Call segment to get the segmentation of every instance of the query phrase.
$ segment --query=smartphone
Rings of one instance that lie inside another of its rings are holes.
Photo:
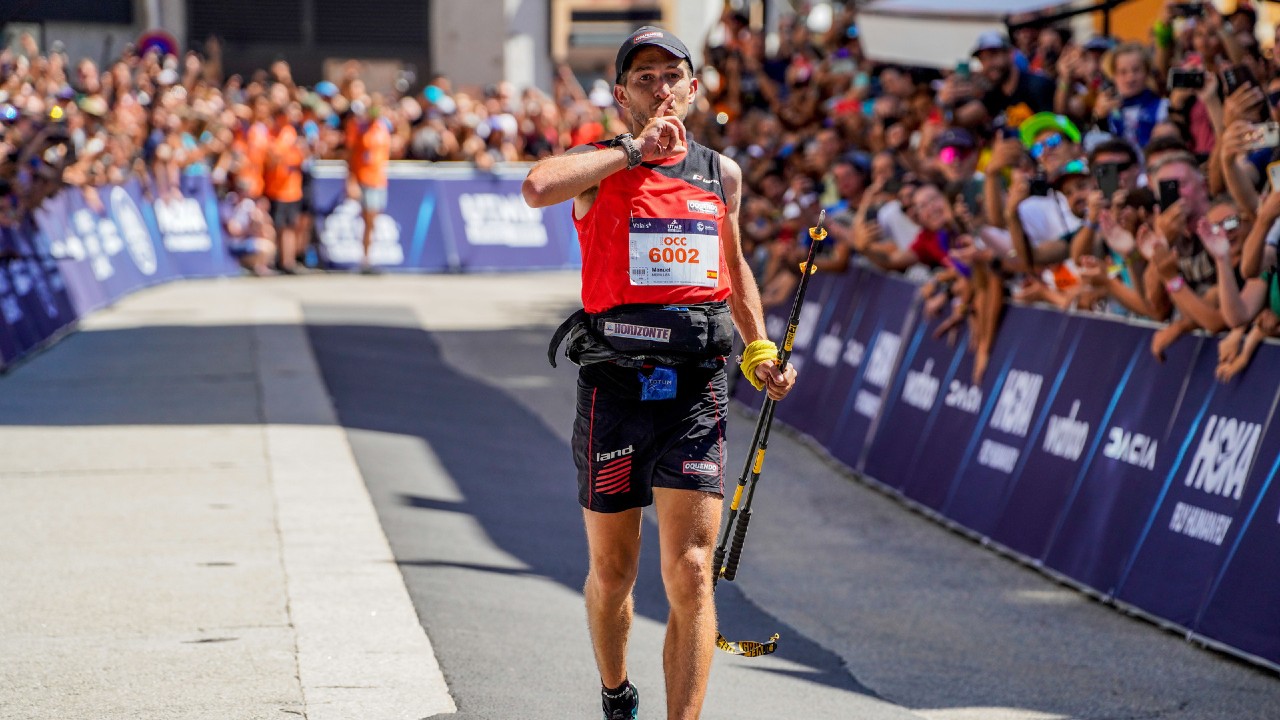
[[[1094,173],[1100,190],[1108,201],[1119,188],[1119,165],[1112,163],[1106,163],[1095,166]]]
[[[1222,71],[1225,92],[1227,96],[1233,93],[1239,88],[1245,85],[1251,84],[1256,85],[1258,84],[1252,73],[1248,67],[1243,65],[1234,65],[1228,67]]]
[[[1042,172],[1038,172],[1031,178],[1029,191],[1031,196],[1036,197],[1043,197],[1048,195],[1051,188],[1047,175]]]
[[[1280,123],[1270,121],[1252,125],[1251,139],[1245,147],[1250,150],[1256,150],[1280,146]]]
[[[1167,85],[1168,89],[1203,89],[1205,82],[1205,75],[1203,70],[1195,69],[1184,69],[1174,68],[1169,71]]]
[[[1202,3],[1198,2],[1183,2],[1181,3],[1175,3],[1170,6],[1171,17],[1203,17],[1205,11]]]
[[[1166,210],[1180,198],[1180,181],[1176,180],[1170,180],[1160,181],[1158,186],[1159,190],[1158,197],[1159,206],[1161,210]]]
[[[955,67],[955,73],[958,78],[963,79],[967,79],[971,76],[970,62],[967,60],[962,60],[957,63]]]

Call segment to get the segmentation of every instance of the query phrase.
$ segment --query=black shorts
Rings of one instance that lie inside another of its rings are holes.
[[[597,512],[612,513],[653,504],[653,487],[686,489],[723,495],[724,473],[723,460],[727,379],[724,369],[679,368],[674,399],[641,401],[640,371],[605,362],[581,367],[578,380],[577,409],[572,444],[578,475],[579,501],[583,507]]]
[[[278,231],[296,225],[300,217],[302,202],[298,201],[287,202],[270,200],[270,208],[272,221]]]

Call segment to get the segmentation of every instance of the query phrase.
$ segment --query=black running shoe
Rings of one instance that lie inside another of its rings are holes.
[[[602,688],[602,703],[604,715],[604,720],[636,720],[638,716],[639,696],[637,688],[628,681],[624,689],[616,693],[610,693]]]

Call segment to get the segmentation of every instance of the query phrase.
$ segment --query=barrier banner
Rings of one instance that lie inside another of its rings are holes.
[[[1280,466],[1280,424],[1273,416],[1259,444],[1259,451],[1232,522],[1235,538],[1222,544],[1222,561],[1211,579],[1206,600],[1192,629],[1207,637],[1276,663],[1280,662],[1280,575],[1277,571],[1277,550],[1280,546],[1280,484],[1276,481]],[[1280,346],[1263,345],[1245,374],[1272,374],[1280,361]]]
[[[1240,529],[1247,485],[1259,486],[1266,478],[1268,456],[1255,471],[1263,437],[1273,416],[1280,378],[1265,360],[1275,358],[1274,353],[1259,354],[1241,376],[1228,384],[1212,383],[1202,396],[1191,395],[1179,414],[1193,416],[1184,446],[1167,479],[1155,512],[1150,516],[1135,549],[1128,572],[1121,578],[1116,597],[1186,627],[1192,626],[1215,574],[1222,565],[1224,549],[1231,547]],[[1217,342],[1204,342],[1192,373],[1193,378],[1212,377],[1218,362]]]
[[[129,198],[142,207],[154,235],[160,239],[163,249],[159,269],[151,273],[151,282],[159,282],[176,277],[189,278],[215,277],[239,274],[239,263],[228,253],[224,239],[218,201],[213,185],[208,177],[196,176],[183,178],[183,197],[157,199],[154,203],[143,203],[135,181],[112,191],[112,207],[119,222],[122,217],[119,211],[134,212],[127,206]]]
[[[474,172],[446,175],[432,173],[430,167],[419,167],[420,172],[403,171],[390,178],[386,210],[376,219],[370,253],[372,264],[387,269],[441,271],[572,268],[580,266],[580,254],[571,215],[572,202],[539,209],[527,207],[521,195],[522,177]],[[347,197],[344,173],[319,174],[313,182],[317,229],[324,261],[333,268],[352,268],[362,262],[364,219],[359,201]]]
[[[75,321],[75,314],[56,263],[42,248],[36,226],[30,220],[18,228],[4,228],[8,245],[20,257],[9,264],[20,303],[24,304],[26,311],[33,317],[38,336],[37,345]],[[24,290],[29,284],[31,292]]]
[[[1019,308],[1017,312],[1007,313],[998,335],[1014,339],[1014,345],[1007,362],[1001,364],[989,396],[987,408],[967,446],[954,477],[943,513],[971,529],[988,535],[1003,511],[1006,500],[1026,459],[1028,449],[1038,436],[1047,421],[1046,409],[1058,390],[1069,358],[1064,358],[1064,333],[1068,325],[1068,315],[1039,308]]]
[[[1149,352],[1143,342],[1148,336],[1143,330],[1123,323],[1073,316],[1068,319],[1065,348],[1044,413],[1037,419],[1036,432],[1030,439],[1011,487],[998,511],[996,523],[989,531],[990,538],[1033,559],[1043,557],[1050,536],[1075,485],[1101,447],[1112,409],[1111,400],[1117,396],[1139,354]]]
[[[776,417],[800,432],[813,437],[820,434],[828,427],[835,410],[825,393],[828,384],[838,376],[836,368],[843,341],[843,333],[855,305],[850,299],[856,294],[858,275],[842,274],[837,275],[818,273],[811,278],[794,340],[792,362],[804,380],[777,406]],[[780,338],[785,338],[785,329]]]
[[[979,383],[973,383],[973,354],[967,350],[968,338],[967,329],[957,335],[947,391],[941,404],[936,406],[925,433],[919,437],[919,447],[907,467],[900,489],[907,496],[938,511],[947,503],[954,483],[977,429],[986,423],[991,414],[999,389],[997,384],[1007,373],[1020,340],[1019,330],[1036,332],[1037,326],[1022,312],[1023,308],[1009,308],[998,331],[987,370]],[[951,339],[932,337],[938,323],[932,322],[923,342],[926,348],[934,344],[950,349]],[[937,348],[927,349],[930,354],[940,353]]]
[[[956,377],[961,362],[966,353],[967,325],[954,345],[933,335],[942,320],[936,319],[916,322],[912,331],[895,384],[888,394],[881,420],[866,457],[865,472],[882,483],[901,491],[911,476],[909,469],[923,447],[921,439],[927,436],[937,421],[944,403],[952,406],[970,400],[964,394],[969,385]]]
[[[131,292],[151,284],[151,278],[158,273],[159,263],[153,239],[145,224],[135,224],[139,217],[127,215],[126,232],[122,232],[109,208],[115,188],[102,188],[98,191],[99,205],[91,206],[81,191],[74,189],[65,190],[52,201],[46,201],[43,213],[37,213],[37,221],[49,238],[51,255],[56,258],[77,312],[81,316],[112,303]]]
[[[1114,593],[1128,561],[1188,439],[1192,413],[1180,412],[1186,397],[1197,403],[1209,390],[1214,381],[1211,373],[1206,377],[1189,374],[1204,342],[1199,336],[1184,337],[1168,350],[1162,363],[1149,352],[1152,331],[1145,330],[1133,346],[1142,349],[1113,402],[1115,408],[1107,424],[1100,450],[1077,480],[1063,514],[1050,537],[1045,564],[1109,596]]]
[[[866,285],[866,295],[874,304],[871,311],[862,313],[858,322],[851,325],[852,331],[845,349],[852,362],[862,356],[855,382],[847,384],[833,383],[829,398],[834,404],[844,397],[843,411],[824,440],[834,456],[856,469],[861,469],[867,443],[889,389],[892,385],[903,347],[903,335],[909,332],[908,319],[914,317],[915,285],[900,278],[864,271],[859,284]]]

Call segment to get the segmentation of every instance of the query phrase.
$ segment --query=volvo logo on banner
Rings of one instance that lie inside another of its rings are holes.
[[[362,208],[355,199],[347,199],[324,218],[319,234],[322,243],[331,262],[344,265],[355,265],[363,260],[363,243],[364,221]],[[389,214],[378,214],[375,221],[369,258],[373,264],[383,266],[399,266],[405,263],[404,251],[400,241],[401,227]]]
[[[459,207],[465,226],[466,241],[472,245],[497,245],[526,248],[545,247],[548,243],[548,236],[540,208],[530,208],[519,194],[481,193],[462,193],[459,197]]]
[[[110,198],[111,208],[130,256],[140,272],[147,276],[154,275],[158,268],[158,264],[154,245],[145,223],[135,203],[123,187],[117,186],[111,189]]]
[[[1050,417],[1048,427],[1042,446],[1044,451],[1051,455],[1071,461],[1078,461],[1082,455],[1089,436],[1090,424],[1077,419],[1081,404],[1080,400],[1074,400],[1070,412],[1066,417],[1054,415]]]
[[[213,246],[210,230],[199,201],[193,198],[184,197],[179,199],[172,199],[157,201],[154,206],[157,222],[161,231],[165,248],[171,252],[210,252]]]

